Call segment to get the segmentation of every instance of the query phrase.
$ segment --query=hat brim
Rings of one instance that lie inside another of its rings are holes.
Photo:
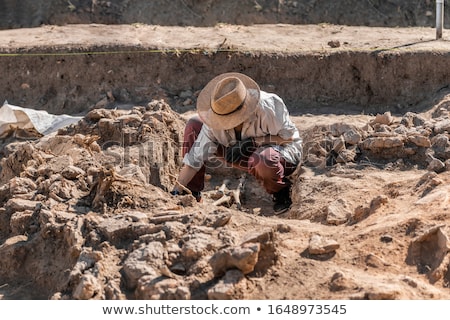
[[[197,102],[197,111],[202,122],[209,126],[210,128],[220,130],[226,130],[234,128],[245,121],[254,113],[260,98],[260,89],[258,84],[251,78],[241,73],[225,73],[215,77],[203,88],[198,97]],[[247,95],[242,107],[231,114],[223,115],[216,114],[211,108],[211,96],[215,87],[219,81],[229,76],[239,78],[243,83],[247,90]]]

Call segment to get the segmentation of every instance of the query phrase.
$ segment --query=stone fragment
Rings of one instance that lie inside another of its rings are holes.
[[[417,114],[412,112],[407,112],[402,118],[400,122],[403,125],[409,128],[412,127],[416,127],[423,126],[426,122],[426,120],[424,118]]]
[[[432,171],[438,173],[445,171],[446,167],[445,163],[438,159],[434,158],[429,163],[427,167],[427,170]]]
[[[9,191],[11,195],[26,194],[30,192],[35,192],[37,188],[37,187],[36,183],[32,180],[28,178],[22,177],[13,177],[9,182]]]
[[[408,136],[408,141],[414,144],[419,147],[422,147],[427,148],[431,147],[431,143],[429,138],[421,135],[410,135],[412,136]]]
[[[197,233],[186,240],[182,247],[182,254],[185,258],[192,259],[198,259],[203,256],[209,251],[215,249],[215,243],[211,241],[211,237],[207,234],[201,233]]]
[[[344,132],[343,136],[345,143],[352,145],[356,145],[362,140],[362,136],[357,130],[353,129]]]
[[[378,124],[391,125],[394,120],[394,119],[390,112],[388,111],[383,114],[377,114],[375,118],[372,122],[372,124]]]
[[[328,224],[336,225],[340,225],[345,223],[348,221],[352,214],[352,212],[348,206],[348,205],[345,200],[339,199],[338,199],[329,204],[326,209],[326,213],[327,215],[326,220]]]
[[[334,292],[346,290],[353,290],[358,288],[358,286],[354,280],[343,273],[341,272],[337,272],[335,273],[334,273],[330,281],[329,286],[330,291]]]
[[[373,268],[382,268],[388,266],[389,264],[387,263],[381,258],[374,254],[371,253],[366,256],[365,261],[366,265]]]
[[[160,269],[165,265],[164,260],[166,257],[166,252],[161,242],[151,242],[151,243],[143,245],[129,254],[123,264],[123,270],[127,288],[134,289],[137,285],[139,279],[144,275],[148,275],[155,278],[161,275]]]
[[[13,212],[20,211],[26,211],[28,210],[33,212],[37,205],[40,205],[40,202],[17,198],[13,198],[13,199],[8,200],[4,208]]]
[[[374,288],[368,289],[366,293],[365,294],[366,299],[371,300],[392,300],[401,299],[402,297],[402,290],[400,287],[394,286],[383,286],[379,286]]]
[[[191,294],[189,288],[184,285],[183,281],[176,279],[161,279],[146,275],[140,278],[137,284],[137,287],[135,291],[136,299],[141,300],[191,300]]]
[[[338,153],[342,150],[345,149],[345,142],[343,137],[341,136],[338,137],[333,139],[332,142],[332,150]]]
[[[72,295],[74,299],[81,300],[85,300],[92,299],[95,297],[100,300],[101,298],[102,287],[97,278],[90,274],[84,274],[81,278]]]
[[[313,255],[320,255],[330,253],[336,251],[340,246],[338,242],[334,240],[330,239],[326,239],[317,234],[314,234],[310,239],[308,248],[308,252]]]
[[[209,300],[239,300],[244,299],[244,291],[246,287],[246,279],[243,273],[240,270],[232,269],[226,272],[224,278],[220,279],[218,283],[208,290],[207,294]]]
[[[427,274],[432,282],[435,282],[442,278],[443,274],[441,271],[448,267],[448,263],[445,262],[445,258],[450,250],[448,237],[443,230],[443,226],[436,226],[427,230],[421,235],[411,241],[408,251],[408,255],[405,262],[410,265],[416,265],[419,273],[423,274]]]
[[[67,167],[63,169],[61,173],[64,178],[71,180],[77,179],[78,177],[86,175],[85,171],[80,168],[77,167],[72,165],[68,165]]]
[[[382,235],[380,238],[380,241],[385,243],[389,243],[393,241],[393,237],[391,235],[385,234],[386,235]]]
[[[384,149],[389,148],[402,147],[404,144],[403,138],[399,136],[395,136],[393,137],[371,137],[366,139],[362,141],[360,145],[363,149],[370,150]]]
[[[339,123],[335,123],[330,126],[330,131],[333,137],[338,137],[344,134],[344,133],[355,129],[356,128],[352,125],[346,123],[340,122]]]
[[[260,243],[247,243],[239,247],[229,248],[223,249],[217,252],[213,255],[209,261],[215,276],[219,276],[226,273],[225,272],[230,269],[235,268],[240,269],[243,274],[247,274],[253,271],[258,261],[258,255],[260,251]]]
[[[340,47],[340,41],[336,40],[331,40],[326,44],[332,48],[336,48]]]
[[[109,281],[104,285],[105,299],[108,300],[125,300],[127,299],[125,294],[121,291],[120,286],[120,281],[116,279],[113,279]]]
[[[355,150],[353,149],[344,149],[339,152],[337,157],[336,160],[339,163],[346,163],[355,161],[356,155],[357,155]]]
[[[29,229],[30,223],[32,219],[33,211],[29,210],[24,210],[26,211],[17,211],[13,214],[12,215],[10,221],[11,232],[16,235],[21,234],[23,234]]]
[[[434,129],[433,130],[435,134],[442,134],[440,133],[450,132],[450,119],[446,118],[436,122],[434,125]]]

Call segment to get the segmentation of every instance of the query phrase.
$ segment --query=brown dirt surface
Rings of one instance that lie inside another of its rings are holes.
[[[0,31],[1,97],[13,104],[84,116],[80,122],[47,136],[22,137],[18,131],[1,140],[0,188],[0,298],[5,299],[428,299],[449,299],[450,268],[449,241],[450,128],[449,39],[435,40],[435,30],[428,26],[401,28],[350,26],[324,23],[300,25],[272,23],[240,25],[218,23],[211,26],[167,26],[125,22],[115,25],[87,24],[85,20],[100,9],[88,1],[72,1],[73,21],[86,24],[50,25]],[[271,199],[251,177],[246,177],[240,208],[232,199],[219,206],[214,204],[223,194],[218,191],[225,181],[228,190],[236,190],[242,173],[209,163],[203,201],[199,204],[189,195],[174,197],[169,194],[181,164],[180,147],[185,121],[194,114],[197,93],[213,75],[227,71],[242,71],[254,77],[264,89],[277,92],[286,100],[304,140],[304,163],[292,176],[292,209],[281,216],[273,216]],[[315,1],[285,1],[281,9],[314,8]],[[186,12],[195,18],[201,8],[192,1],[183,1],[191,10]],[[375,15],[384,16],[380,1],[369,1]],[[267,7],[270,1],[252,1],[252,8],[259,3],[266,14],[277,12]],[[118,2],[96,1],[106,12],[114,9]],[[355,3],[345,1],[348,13]],[[213,1],[199,1],[206,8]]]

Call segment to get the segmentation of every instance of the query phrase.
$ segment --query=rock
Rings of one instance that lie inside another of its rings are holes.
[[[352,145],[357,145],[362,139],[362,135],[355,129],[351,129],[345,132],[344,132],[343,136],[345,143]]]
[[[422,147],[427,148],[431,147],[431,143],[429,138],[421,135],[411,135],[413,136],[408,136],[408,141],[418,146],[418,147]]]
[[[450,132],[450,119],[447,118],[436,122],[433,130],[435,134],[439,134],[447,132]]]
[[[449,147],[450,145],[449,141],[449,137],[445,134],[438,134],[431,138],[431,142],[434,150],[436,151],[438,150],[442,151]]]
[[[319,235],[318,234],[314,234],[310,239],[308,248],[308,252],[313,255],[320,255],[330,253],[336,251],[340,246],[338,242],[334,240],[330,239],[325,239]]]
[[[114,279],[109,281],[104,285],[105,299],[108,300],[125,300],[127,299],[125,294],[121,292],[119,280]]]
[[[371,253],[366,256],[365,261],[366,265],[373,268],[380,268],[390,265],[387,263],[381,258],[374,254]]]
[[[182,281],[175,279],[156,279],[151,276],[144,276],[139,279],[135,293],[136,299],[141,300],[190,300],[191,296],[189,288],[186,287]]]
[[[210,214],[205,220],[205,225],[210,227],[217,228],[222,227],[226,225],[230,222],[232,215],[232,214],[228,209],[224,208],[220,208],[213,213],[215,214]]]
[[[188,259],[198,259],[203,256],[207,254],[207,253],[215,248],[215,243],[208,234],[198,233],[194,235],[191,235],[187,238],[182,246],[182,256]]]
[[[127,288],[134,289],[137,285],[139,279],[145,275],[147,275],[151,278],[156,278],[161,275],[160,268],[165,265],[164,260],[166,257],[166,253],[161,242],[152,242],[146,245],[142,245],[137,249],[131,252],[123,263],[123,270]]]
[[[253,271],[258,260],[258,256],[260,249],[260,243],[248,243],[238,247],[223,249],[217,252],[213,255],[209,261],[215,276],[219,276],[226,273],[226,271],[232,268],[236,268],[240,270],[243,274],[247,274]]]
[[[14,195],[25,194],[36,191],[37,187],[36,183],[32,180],[28,178],[22,177],[13,177],[9,182],[9,190],[10,194],[14,196]]]
[[[257,263],[254,267],[254,272],[260,272],[265,273],[268,269],[276,264],[279,258],[279,253],[277,249],[276,242],[276,236],[277,234],[273,228],[267,228],[262,230],[248,235],[244,237],[242,244],[256,243],[260,244],[260,249],[258,255],[258,259]],[[289,230],[285,227],[287,226],[277,225],[277,232],[285,232]]]
[[[246,279],[244,275],[241,271],[235,269],[231,269],[226,272],[224,278],[220,279],[218,283],[209,289],[207,293],[209,300],[239,300],[244,299],[244,290],[246,286]]]
[[[358,288],[358,286],[355,281],[351,278],[348,277],[341,272],[337,272],[335,273],[334,273],[330,281],[329,286],[330,291],[334,292],[338,291],[349,290],[353,290]]]
[[[351,210],[349,209],[348,204],[344,201],[346,200],[339,199],[334,201],[331,204],[326,207],[326,213],[327,215],[326,220],[328,224],[337,225],[343,224],[347,222],[351,216],[352,214]]]
[[[242,244],[253,243],[260,243],[261,245],[265,245],[269,243],[274,241],[275,237],[275,234],[273,229],[269,228],[269,229],[262,230],[251,234],[246,235],[243,241],[242,240]]]
[[[73,298],[79,300],[86,300],[95,298],[98,299],[102,299],[101,293],[103,292],[102,287],[97,278],[90,274],[86,274],[81,277],[80,281],[72,294]]]
[[[393,137],[371,137],[366,139],[362,141],[360,145],[362,149],[369,150],[373,150],[371,151],[382,149],[394,148],[399,147],[403,147],[404,145],[404,138],[403,138],[399,136],[395,136]]]
[[[443,275],[440,269],[446,269],[449,264],[444,262],[446,256],[450,250],[448,237],[442,230],[443,226],[436,226],[427,230],[421,235],[412,240],[408,249],[408,254],[405,262],[410,265],[416,265],[419,273],[426,274],[430,277],[433,282],[438,281]]]
[[[393,123],[394,119],[389,111],[382,114],[377,114],[375,118],[371,123],[374,124],[380,124],[389,125]]]
[[[330,46],[332,48],[336,48],[340,47],[340,42],[337,40],[332,40],[328,42],[328,46]]]
[[[438,173],[445,171],[446,167],[445,163],[440,160],[435,158],[436,159],[431,160],[428,165],[427,168],[427,170],[432,171]]]
[[[343,163],[354,162],[356,158],[357,154],[355,150],[349,149],[344,149],[339,152],[337,157],[336,159],[337,163]]]
[[[388,197],[385,195],[381,195],[372,199],[370,205],[370,210],[372,214],[374,212],[383,205],[388,203]]]
[[[383,235],[380,237],[380,241],[385,243],[389,243],[393,241],[393,237],[389,235]]]
[[[406,127],[410,128],[411,127],[416,127],[423,126],[426,122],[426,120],[421,116],[412,112],[407,112],[402,118],[400,122],[400,123]]]
[[[325,168],[326,164],[326,159],[322,157],[319,157],[313,154],[308,154],[305,162],[309,167],[316,168]]]
[[[371,289],[369,289],[365,294],[366,299],[371,300],[390,300],[401,299],[402,297],[402,290],[400,287],[392,286],[381,286]]]
[[[337,137],[341,136],[342,135],[346,132],[350,131],[355,130],[355,126],[346,123],[340,122],[339,123],[335,123],[330,126],[330,128],[329,128],[332,135],[332,136]]]
[[[30,223],[32,220],[33,211],[29,210],[24,210],[26,211],[17,211],[11,216],[10,223],[11,231],[13,235],[24,234],[28,229],[29,231]]]
[[[99,223],[98,228],[101,234],[110,242],[115,243],[119,242],[121,239],[125,238],[130,234],[132,222],[127,221],[124,219],[119,219],[109,218],[111,219],[106,219]]]
[[[36,207],[37,206],[41,204],[39,203],[41,202],[28,200],[24,199],[14,198],[9,200],[8,200],[5,206],[5,209],[12,211],[10,212],[23,211],[34,211]]]
[[[345,141],[343,137],[341,136],[338,137],[333,139],[332,142],[332,150],[338,153],[342,150],[346,149],[345,148]]]
[[[183,237],[187,232],[187,228],[186,224],[176,221],[168,221],[162,226],[162,230],[166,233],[167,238],[171,239],[171,238],[175,239],[179,239]]]
[[[71,165],[70,165],[63,169],[61,173],[63,177],[70,180],[74,180],[81,176],[85,176],[86,174],[87,173],[83,170],[75,166]]]
[[[360,205],[355,208],[353,215],[351,219],[352,223],[355,223],[360,221],[364,219],[371,213],[370,208],[363,206],[365,205]]]

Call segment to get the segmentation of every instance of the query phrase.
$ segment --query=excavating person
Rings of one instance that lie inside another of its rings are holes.
[[[278,95],[260,90],[259,86],[252,78],[240,73],[224,73],[213,78],[203,89],[198,96],[197,105],[197,115],[188,120],[184,133],[183,152],[183,165],[178,176],[178,183],[171,192],[172,196],[184,193],[183,186],[191,191],[196,200],[201,202],[201,192],[204,188],[205,176],[205,162],[215,157],[224,161],[226,165],[243,170],[254,176],[268,193],[272,195],[274,203],[274,214],[280,214],[286,212],[292,204],[290,193],[291,183],[288,178],[302,161],[302,140],[296,127],[291,120],[287,107],[283,101]]]

